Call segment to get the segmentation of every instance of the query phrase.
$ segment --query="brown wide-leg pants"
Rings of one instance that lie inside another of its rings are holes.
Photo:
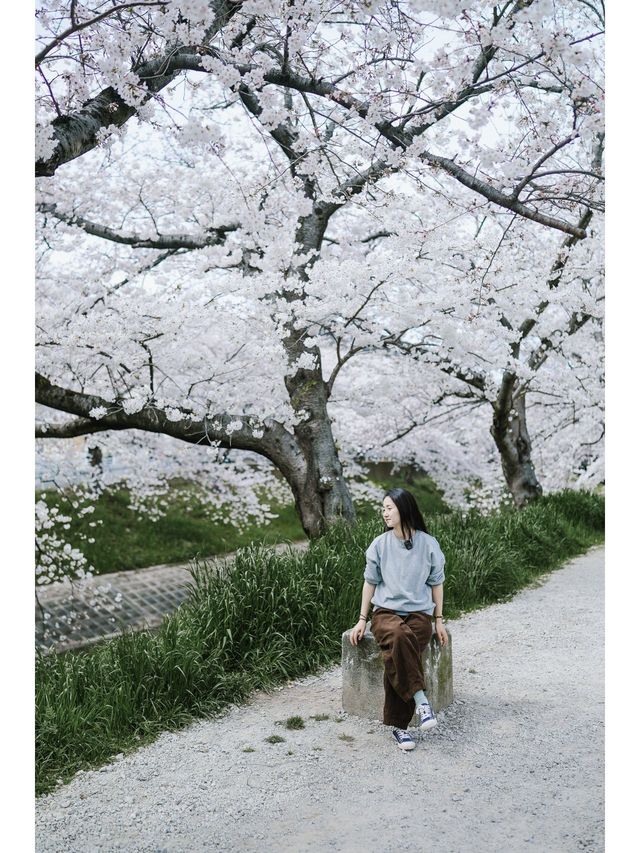
[[[425,690],[425,680],[422,662],[422,653],[428,644],[432,633],[431,619],[427,614],[418,612],[402,616],[390,609],[380,608],[374,611],[371,621],[371,630],[382,651],[384,663],[384,687],[385,697],[383,713],[383,723],[397,728],[406,729],[415,711],[414,694],[419,690]]]

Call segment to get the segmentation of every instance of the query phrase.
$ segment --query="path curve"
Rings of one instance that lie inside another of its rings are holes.
[[[68,785],[36,801],[36,850],[48,853],[197,853],[216,850],[226,853],[321,853],[325,851],[394,853],[398,850],[488,853],[604,851],[604,548],[598,546],[507,601],[449,622],[453,640],[455,703],[439,714],[439,727],[423,736],[413,753],[401,754],[384,726],[341,713],[341,668],[335,667],[267,694],[255,693],[248,705],[234,707],[217,720],[199,722],[178,733],[165,733],[154,743],[97,771],[79,773]],[[288,731],[276,721],[300,714],[307,721],[304,730]],[[286,740],[272,745],[264,739],[276,733]],[[329,720],[310,719],[328,713]]]

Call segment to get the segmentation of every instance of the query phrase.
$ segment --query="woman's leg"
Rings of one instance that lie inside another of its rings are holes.
[[[406,617],[402,617],[390,610],[378,609],[372,615],[371,630],[382,651],[384,663],[384,680],[385,698],[383,714],[383,723],[399,728],[406,729],[415,711],[414,693],[425,687],[421,655],[431,636],[431,621],[425,614],[410,614]]]
[[[433,631],[432,622],[430,617],[423,613],[416,612],[408,615],[405,620],[417,638],[420,650],[419,661],[420,670],[422,678],[422,687],[418,689],[422,696],[421,701],[428,703],[428,698],[424,692],[425,686],[424,670],[422,662],[423,653],[430,641]],[[413,696],[417,706],[418,700],[418,690]]]
[[[433,631],[431,618],[427,614],[419,612],[411,613],[405,618],[406,622],[414,633],[418,640],[421,656],[430,641]],[[422,657],[420,657],[421,665],[422,668]]]

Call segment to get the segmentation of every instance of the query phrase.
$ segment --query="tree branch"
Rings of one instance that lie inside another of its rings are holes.
[[[442,169],[463,185],[495,204],[530,220],[582,239],[586,236],[586,232],[571,224],[541,212],[521,202],[511,193],[505,193],[466,171],[451,159],[436,155],[428,150],[416,155],[431,166]],[[357,113],[362,119],[367,117],[370,105],[337,88],[331,83],[302,77],[290,71],[285,73],[279,68],[264,73],[264,81],[323,97],[350,111]],[[481,93],[472,86],[462,90],[455,98],[439,107],[429,123],[409,132],[396,128],[392,124],[393,119],[375,122],[374,126],[394,148],[408,149],[410,144],[435,124],[456,110],[472,97]],[[243,75],[250,72],[254,66],[231,63]],[[390,172],[395,171],[400,167],[393,167],[382,160],[378,163]]]
[[[137,412],[127,413],[123,407],[127,400],[119,399],[110,402],[99,396],[76,391],[56,385],[42,375],[36,372],[35,394],[36,402],[51,408],[74,415],[79,419],[65,428],[78,435],[96,431],[136,429],[167,435],[192,444],[208,446],[212,445],[253,451],[269,459],[284,471],[291,469],[292,461],[300,455],[295,440],[282,424],[270,419],[264,420],[247,415],[219,414],[197,420],[187,411],[181,409],[181,417],[177,420],[158,407],[149,405]],[[107,414],[99,419],[91,417],[90,412],[98,408],[106,410]],[[87,430],[87,421],[97,425],[95,430]],[[239,429],[232,428],[233,422],[241,424]],[[51,432],[39,437],[53,437]]]
[[[536,174],[541,165],[552,157],[560,150],[565,147],[577,138],[577,134],[574,132],[567,137],[554,145],[547,151],[534,163],[529,172],[516,186],[512,191],[512,195],[514,199],[518,198],[525,187],[529,183],[536,177]],[[549,175],[554,173],[545,173]]]
[[[351,358],[366,347],[362,346],[358,346],[354,347],[352,345],[344,356],[339,355],[339,347],[338,350],[338,355],[337,362],[333,369],[329,378],[325,383],[326,391],[327,389],[327,397],[330,397],[336,379],[341,369],[347,361],[351,359]]]
[[[547,359],[550,351],[557,346],[549,336],[541,340],[539,345],[530,355],[528,359],[528,365],[532,370],[537,371]],[[591,314],[579,312],[573,312],[571,316],[566,330],[565,331],[567,336],[572,336],[592,318]]]
[[[295,150],[293,146],[297,140],[297,134],[289,127],[282,123],[275,128],[267,130],[271,136],[276,142],[292,165],[300,159],[300,155]],[[241,83],[238,88],[238,93],[241,101],[249,113],[260,121],[263,111],[256,93],[251,90],[245,83]]]
[[[36,55],[35,60],[36,69],[50,52],[67,38],[72,35],[100,22],[106,18],[123,10],[141,6],[145,7],[154,6],[166,6],[170,0],[149,0],[149,3],[144,0],[138,0],[138,2],[123,3],[119,5],[110,7],[107,11],[96,16],[81,23],[78,23],[74,12],[74,3],[72,3],[71,16],[72,25],[61,33]]]
[[[454,365],[445,358],[439,361],[437,368],[450,375],[469,386],[476,389],[484,394],[486,390],[486,382],[485,378],[482,374],[470,371],[465,371]]]
[[[144,265],[134,274],[123,279],[110,287],[100,296],[96,297],[90,305],[81,311],[77,310],[75,312],[80,314],[85,317],[99,302],[105,303],[105,299],[111,296],[131,281],[134,276],[149,271],[159,265],[169,257],[171,257],[177,252],[174,250],[169,250],[157,256],[150,262]]]
[[[95,148],[98,144],[98,133],[110,126],[121,127],[133,116],[137,114],[138,107],[145,103],[169,84],[180,71],[189,66],[181,61],[182,54],[190,55],[192,64],[198,48],[179,46],[165,50],[163,54],[148,61],[134,69],[143,94],[137,107],[127,103],[111,85],[89,100],[76,112],[56,118],[51,123],[56,147],[49,159],[36,161],[35,176],[52,176],[60,166]],[[209,32],[211,37],[222,28],[241,7],[243,0],[211,0],[217,13]]]
[[[433,421],[445,418],[454,412],[462,408],[473,409],[480,405],[483,401],[478,399],[477,395],[471,392],[465,393],[460,392],[455,394],[455,396],[464,399],[474,399],[476,402],[470,404],[465,402],[458,403],[421,421],[414,421],[406,428],[402,430],[395,436],[381,443],[382,448],[383,447],[400,440],[415,429],[425,426]]]
[[[463,185],[477,193],[496,205],[511,211],[527,219],[568,234],[577,239],[584,239],[587,233],[584,229],[543,213],[520,202],[511,194],[507,194],[499,190],[467,172],[450,159],[438,156],[426,151],[419,156],[430,164],[441,168]]]
[[[62,424],[50,423],[37,423],[35,429],[35,438],[71,438],[109,430],[113,427],[99,421],[83,418],[78,418]]]
[[[239,229],[239,224],[226,225],[210,230],[211,236],[200,239],[194,238],[188,235],[168,235],[155,238],[143,238],[134,234],[123,234],[111,228],[92,222],[81,216],[60,211],[55,204],[47,203],[39,203],[36,208],[42,213],[51,215],[68,225],[79,227],[89,235],[99,237],[117,243],[131,246],[135,248],[143,248],[175,251],[179,249],[195,250],[210,246],[222,245],[228,234]]]

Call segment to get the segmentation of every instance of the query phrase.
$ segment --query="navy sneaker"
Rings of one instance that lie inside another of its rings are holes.
[[[422,730],[428,730],[437,726],[437,719],[435,716],[429,703],[422,703],[417,707],[416,711],[420,720],[419,727]]]
[[[399,748],[404,751],[408,751],[414,749],[416,744],[410,734],[405,730],[394,728],[392,731],[392,735]]]

